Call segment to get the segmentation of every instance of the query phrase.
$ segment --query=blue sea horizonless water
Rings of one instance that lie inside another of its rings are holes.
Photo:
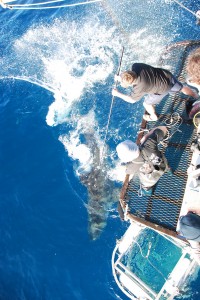
[[[117,182],[115,172],[117,161],[115,150],[116,144],[126,137],[135,139],[143,112],[142,103],[132,105],[116,99],[112,111],[105,150],[105,159],[100,173],[94,168],[99,162],[96,156],[104,140],[111,101],[111,91],[114,75],[117,70],[122,47],[126,46],[121,68],[129,67],[133,61],[141,61],[151,64],[155,64],[164,47],[175,41],[199,39],[199,28],[193,15],[172,1],[157,0],[109,1],[67,8],[40,10],[9,10],[0,8],[0,79],[0,180],[0,300],[24,300],[43,299],[54,300],[127,299],[118,288],[113,279],[111,268],[111,257],[116,241],[125,231],[128,225],[120,222],[116,207],[121,183]],[[200,277],[198,270],[190,279],[189,283],[183,294],[176,299],[200,299]],[[200,1],[180,1],[194,13],[200,8]],[[85,169],[85,161],[92,175],[89,183],[78,170]],[[64,1],[65,5],[76,2]],[[79,149],[80,144],[88,146]]]

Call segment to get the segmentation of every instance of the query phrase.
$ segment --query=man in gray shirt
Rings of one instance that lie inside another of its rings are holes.
[[[156,121],[158,118],[155,111],[154,105],[160,102],[168,93],[172,94],[178,92],[182,92],[185,94],[198,99],[197,93],[192,90],[187,86],[183,86],[173,75],[172,73],[167,70],[160,68],[155,68],[149,65],[141,63],[134,63],[132,66],[132,70],[123,72],[120,76],[116,76],[116,80],[120,82],[121,86],[125,88],[132,87],[133,91],[131,95],[127,95],[120,92],[115,88],[112,91],[112,95],[120,98],[129,103],[134,103],[139,100],[144,96],[145,96],[143,104],[148,114],[144,114],[143,118],[148,121]]]

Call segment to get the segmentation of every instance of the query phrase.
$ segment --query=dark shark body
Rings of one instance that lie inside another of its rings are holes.
[[[93,240],[97,239],[106,225],[106,220],[108,215],[108,211],[113,202],[117,200],[116,197],[116,189],[113,181],[109,180],[107,176],[107,171],[106,164],[101,161],[101,155],[99,147],[94,137],[94,135],[90,134],[84,134],[85,140],[93,156],[93,162],[89,173],[82,175],[80,175],[80,179],[83,185],[87,188],[88,194],[88,202],[87,206],[88,214],[88,229],[90,237]]]

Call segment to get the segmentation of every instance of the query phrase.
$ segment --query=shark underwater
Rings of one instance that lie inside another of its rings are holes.
[[[114,182],[108,178],[107,173],[108,168],[105,162],[105,158],[102,162],[101,159],[101,150],[97,142],[93,133],[84,133],[85,145],[90,152],[90,157],[86,163],[80,167],[78,171],[80,180],[83,185],[87,188],[88,196],[88,202],[86,206],[88,213],[88,229],[89,235],[92,240],[96,240],[101,234],[106,225],[107,221],[108,213],[114,202],[118,200],[119,194],[119,190],[115,186]]]

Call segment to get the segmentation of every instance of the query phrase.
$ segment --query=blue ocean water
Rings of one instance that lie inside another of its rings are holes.
[[[194,16],[172,1],[157,0],[109,1],[67,8],[40,10],[9,10],[0,8],[0,92],[1,96],[0,103],[0,183],[1,231],[0,272],[0,299],[6,300],[39,299],[85,299],[126,299],[115,284],[111,269],[111,256],[117,238],[121,237],[128,225],[120,222],[116,207],[121,183],[116,182],[115,171],[116,163],[115,145],[124,138],[136,136],[143,112],[141,102],[133,106],[116,99],[112,111],[105,150],[105,158],[100,175],[93,166],[99,163],[96,157],[105,137],[110,106],[113,77],[117,69],[122,46],[125,46],[122,68],[129,66],[134,61],[141,61],[155,65],[162,50],[170,43],[187,39],[199,40],[199,29]],[[200,276],[198,271],[192,278],[185,292],[178,299],[199,299]],[[86,182],[76,171],[85,166],[85,156],[96,181]],[[196,12],[200,7],[199,1],[189,1],[180,1],[192,11]],[[85,144],[89,147],[79,150],[79,144]],[[91,188],[96,186],[101,196]],[[64,1],[70,4],[74,1]]]

